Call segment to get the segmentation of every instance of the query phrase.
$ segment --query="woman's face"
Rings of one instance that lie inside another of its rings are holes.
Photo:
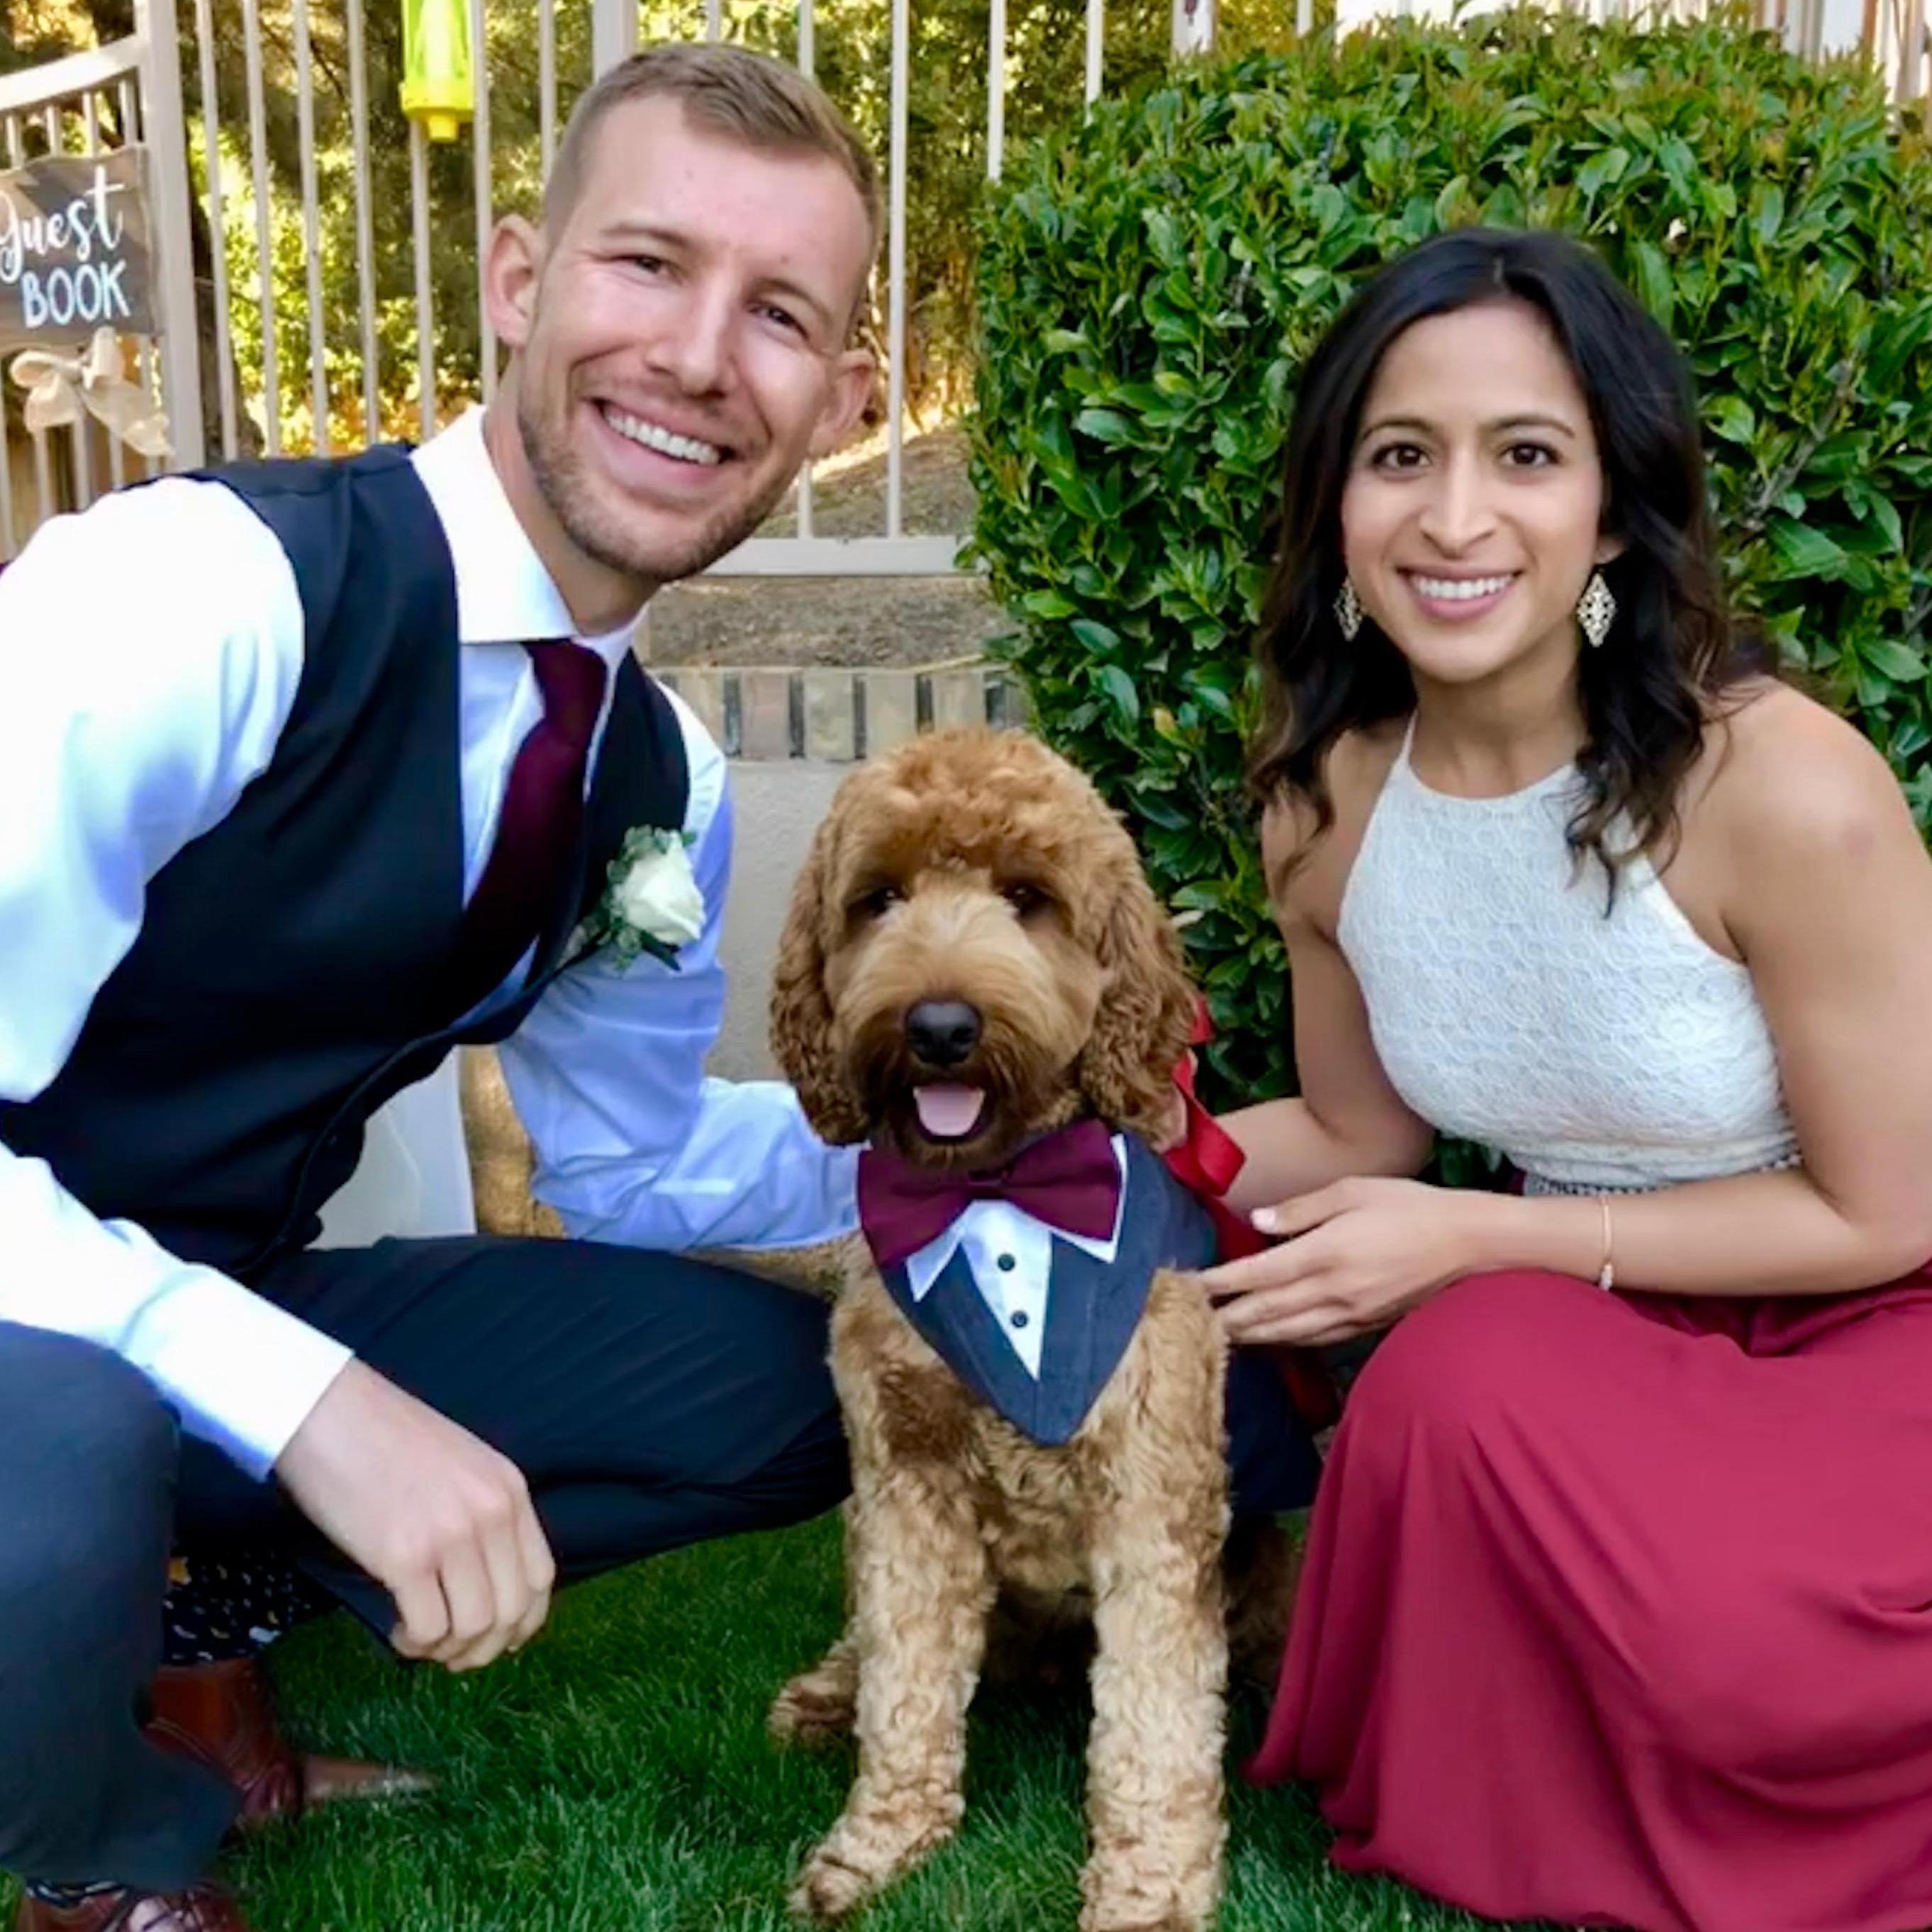
[[[1340,509],[1346,566],[1365,610],[1401,652],[1419,681],[1466,686],[1504,675],[1534,660],[1573,662],[1580,644],[1574,608],[1592,569],[1622,548],[1600,533],[1604,486],[1588,406],[1568,362],[1538,310],[1502,299],[1422,320],[1402,332],[1385,352],[1367,394]]]

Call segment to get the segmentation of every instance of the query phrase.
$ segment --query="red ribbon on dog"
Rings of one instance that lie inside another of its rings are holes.
[[[1220,1259],[1232,1260],[1260,1252],[1270,1244],[1255,1228],[1227,1206],[1224,1197],[1245,1163],[1246,1155],[1198,1100],[1191,1051],[1178,1064],[1174,1078],[1183,1099],[1186,1124],[1183,1139],[1162,1156],[1171,1172],[1203,1203],[1214,1226]],[[1338,1419],[1341,1406],[1333,1384],[1318,1354],[1288,1346],[1268,1348],[1297,1411],[1311,1431],[1325,1428]],[[1212,1036],[1212,1022],[1204,998],[1197,998],[1196,1021],[1190,1039],[1190,1048],[1205,1044]]]

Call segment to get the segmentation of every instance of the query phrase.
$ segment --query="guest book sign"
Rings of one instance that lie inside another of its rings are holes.
[[[93,157],[50,156],[0,176],[0,346],[83,344],[103,326],[124,334],[154,334],[151,294],[151,243],[141,149],[134,147]]]

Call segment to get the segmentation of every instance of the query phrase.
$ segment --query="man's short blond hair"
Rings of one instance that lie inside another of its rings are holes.
[[[876,164],[860,135],[820,89],[788,64],[741,46],[722,43],[663,44],[640,51],[604,74],[580,97],[566,127],[544,191],[544,225],[554,230],[566,220],[581,189],[599,124],[613,109],[630,100],[656,97],[676,98],[694,126],[758,150],[825,158],[837,165],[855,187],[866,210],[872,251],[875,254],[884,220]]]

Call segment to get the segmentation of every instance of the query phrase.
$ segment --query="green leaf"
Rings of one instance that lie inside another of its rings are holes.
[[[1049,588],[1028,592],[1020,600],[1020,608],[1028,615],[1048,620],[1070,616],[1078,608],[1060,591]]]
[[[1749,444],[1756,435],[1756,416],[1748,403],[1735,394],[1720,394],[1708,401],[1704,410],[1704,421],[1715,434],[1729,441]]]
[[[1121,640],[1119,632],[1102,622],[1084,616],[1074,617],[1070,627],[1075,636],[1088,650],[1110,656],[1118,650]]]
[[[1919,651],[1893,640],[1880,638],[1865,641],[1859,646],[1859,656],[1864,662],[1888,679],[1900,683],[1917,683],[1924,682],[1928,670],[1926,658]]]
[[[1138,722],[1140,712],[1139,694],[1132,679],[1126,671],[1117,664],[1109,663],[1100,665],[1097,676],[1118,711],[1130,725]]]
[[[1181,253],[1178,222],[1173,213],[1165,206],[1155,206],[1145,210],[1144,218],[1147,235],[1156,258],[1164,262],[1176,260]]]
[[[1632,245],[1631,265],[1638,297],[1652,317],[1667,329],[1670,327],[1675,305],[1670,269],[1661,248],[1654,241],[1639,240]]]
[[[1882,390],[1890,391],[1898,381],[1910,360],[1932,338],[1932,301],[1922,299],[1912,304],[1900,304],[1881,316],[1874,328],[1869,352],[1868,370],[1870,379]]]
[[[1577,188],[1583,195],[1593,197],[1604,188],[1619,181],[1629,166],[1630,158],[1628,151],[1621,147],[1612,147],[1600,152],[1578,171]]]
[[[1902,519],[1894,503],[1887,497],[1873,494],[1866,505],[1866,514],[1869,520],[1876,524],[1887,546],[1893,550],[1904,551],[1906,542]]]
[[[1137,790],[1135,794],[1135,806],[1138,814],[1152,824],[1169,830],[1184,830],[1192,823],[1187,814],[1168,799]]]
[[[1766,534],[1786,578],[1816,577],[1828,580],[1843,575],[1848,560],[1844,550],[1824,532],[1787,518],[1774,518],[1770,521]]]
[[[1139,433],[1135,424],[1127,417],[1114,410],[1102,408],[1086,408],[1079,411],[1073,421],[1076,430],[1097,441],[1110,446],[1133,442]]]
[[[1467,176],[1459,173],[1442,188],[1436,198],[1434,215],[1438,227],[1446,229],[1471,221],[1477,214]]]

